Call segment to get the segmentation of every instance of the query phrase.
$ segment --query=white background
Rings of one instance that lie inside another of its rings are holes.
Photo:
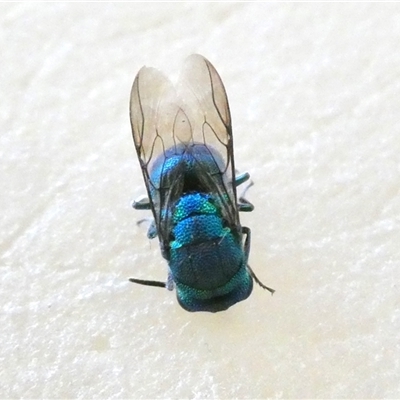
[[[261,398],[272,397],[323,398],[400,397],[400,322],[399,297],[400,257],[400,6],[396,4],[329,4],[193,3],[0,4],[1,81],[0,131],[0,231],[0,397],[139,398]],[[242,216],[242,223],[253,230],[250,264],[263,282],[277,290],[274,296],[257,287],[247,300],[222,313],[189,313],[180,308],[172,292],[130,284],[129,277],[165,280],[167,270],[156,241],[148,241],[145,226],[138,227],[135,222],[149,213],[131,210],[130,201],[145,191],[131,136],[128,109],[130,89],[135,75],[142,65],[156,66],[175,78],[185,57],[193,52],[203,54],[215,65],[225,83],[232,111],[237,168],[250,172],[255,184],[247,196],[256,206],[255,212]]]

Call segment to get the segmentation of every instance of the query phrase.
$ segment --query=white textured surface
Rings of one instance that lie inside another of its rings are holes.
[[[399,305],[400,255],[400,6],[396,4],[325,4],[190,3],[72,4],[0,4],[1,81],[0,132],[1,230],[0,397],[163,398],[237,398],[302,397],[321,398],[400,397],[400,312]],[[147,241],[145,228],[134,223],[145,214],[130,209],[130,200],[145,191],[132,143],[128,115],[129,93],[135,74],[144,63],[175,75],[185,57],[194,52],[203,54],[216,66],[226,85],[233,115],[237,167],[250,172],[256,184],[247,196],[257,208],[241,221],[253,229],[251,265],[262,280],[277,290],[273,297],[257,288],[249,299],[218,315],[185,313],[177,304],[174,293],[131,285],[126,279],[132,276],[164,280],[166,269],[155,242]]]

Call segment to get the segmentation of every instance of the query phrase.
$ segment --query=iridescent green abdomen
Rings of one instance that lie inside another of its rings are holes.
[[[218,199],[208,194],[195,193],[183,196],[176,205],[172,217],[174,225],[172,231],[173,240],[170,245],[170,256],[169,265],[171,274],[175,283],[179,302],[186,309],[192,311],[221,311],[242,300],[246,299],[252,291],[252,279],[246,268],[246,261],[241,242],[241,236],[225,224],[218,206]]]

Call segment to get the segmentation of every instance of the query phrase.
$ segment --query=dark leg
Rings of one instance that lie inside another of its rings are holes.
[[[245,257],[246,263],[248,262],[248,260],[250,249],[250,241],[251,233],[250,229],[246,227],[242,227],[242,233],[246,235],[244,246]],[[272,294],[276,291],[273,289],[268,287],[261,282],[256,275],[249,265],[247,264],[247,267],[250,273],[250,274],[256,283],[262,287],[262,288],[268,290]]]
[[[245,197],[247,192],[250,187],[254,185],[254,181],[250,181],[249,183],[244,190],[239,198],[238,206],[238,210],[241,212],[249,212],[253,211],[254,207],[253,204],[248,201]],[[245,173],[240,175],[235,179],[236,186],[238,186],[243,183],[247,181],[250,177],[249,173]]]
[[[150,210],[151,208],[149,200],[147,197],[143,197],[136,200],[134,200],[132,204],[132,207],[137,210]]]

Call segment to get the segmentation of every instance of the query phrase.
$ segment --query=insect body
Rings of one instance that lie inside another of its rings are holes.
[[[159,71],[152,68],[143,67],[136,76],[131,93],[130,113],[133,137],[149,197],[133,203],[133,208],[151,210],[154,218],[148,232],[149,239],[158,236],[163,257],[167,260],[169,269],[167,282],[136,279],[129,280],[144,285],[164,287],[170,290],[176,289],[179,303],[185,310],[219,312],[250,296],[253,286],[253,280],[272,293],[275,292],[261,283],[248,265],[250,246],[250,229],[240,226],[239,211],[252,211],[254,206],[242,197],[237,200],[236,187],[249,179],[249,174],[235,175],[231,119],[226,93],[220,77],[210,62],[200,55],[192,55],[187,59],[177,86],[173,86]]]

